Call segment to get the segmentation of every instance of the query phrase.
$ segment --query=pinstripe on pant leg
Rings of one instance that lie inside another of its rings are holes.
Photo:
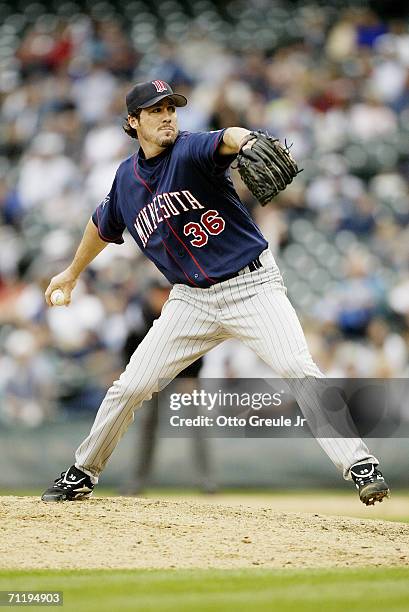
[[[230,333],[244,342],[258,354],[280,377],[289,379],[287,382],[297,400],[304,415],[310,423],[318,421],[321,425],[318,442],[336,466],[342,471],[345,478],[349,478],[349,469],[355,462],[367,459],[377,463],[377,459],[371,455],[367,447],[359,437],[348,438],[334,437],[336,431],[330,424],[323,423],[323,414],[320,402],[320,395],[316,379],[324,377],[310,355],[304,334],[294,309],[286,296],[285,288],[272,282],[267,270],[265,281],[250,288],[249,280],[251,273],[230,281],[230,285],[235,283],[235,288],[230,288],[230,298],[226,316],[222,320]]]
[[[209,313],[198,307],[194,302],[190,303],[181,299],[172,298],[165,304],[161,316],[154,322],[152,327],[132,356],[125,370],[108,391],[99,409],[90,433],[76,451],[76,466],[97,478],[119,441],[134,418],[134,411],[155,392],[159,390],[159,379],[164,379],[161,388],[187,366],[224,339],[219,323]]]

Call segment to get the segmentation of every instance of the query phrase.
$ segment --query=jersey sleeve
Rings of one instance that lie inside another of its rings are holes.
[[[97,227],[100,238],[106,242],[110,242],[119,244],[123,244],[124,242],[122,235],[126,227],[118,206],[117,181],[116,176],[109,193],[96,209],[91,218],[96,227]]]
[[[230,155],[220,155],[219,148],[222,142],[225,129],[216,131],[208,132],[191,133],[189,139],[189,149],[191,158],[204,170],[214,174],[224,173],[236,157],[236,154]]]

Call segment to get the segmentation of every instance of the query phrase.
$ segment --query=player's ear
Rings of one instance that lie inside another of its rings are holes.
[[[131,127],[135,129],[138,127],[139,127],[139,117],[137,117],[133,115],[128,115],[128,122]]]

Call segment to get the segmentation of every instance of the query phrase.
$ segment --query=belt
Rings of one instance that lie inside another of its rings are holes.
[[[252,272],[263,267],[263,266],[260,260],[260,257],[258,256],[248,264],[244,267],[236,272],[226,276],[218,280],[217,282],[223,282],[247,273]]]
[[[263,267],[261,262],[259,256],[253,260],[246,266],[233,275],[237,276],[250,272],[252,272]]]

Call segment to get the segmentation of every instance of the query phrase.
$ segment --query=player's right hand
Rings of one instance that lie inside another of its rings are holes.
[[[77,276],[74,275],[70,268],[68,268],[51,279],[50,283],[45,292],[45,300],[48,306],[52,307],[53,305],[51,301],[51,295],[54,290],[59,289],[63,291],[64,295],[64,305],[67,306],[71,303],[71,294],[76,284],[77,280]]]

